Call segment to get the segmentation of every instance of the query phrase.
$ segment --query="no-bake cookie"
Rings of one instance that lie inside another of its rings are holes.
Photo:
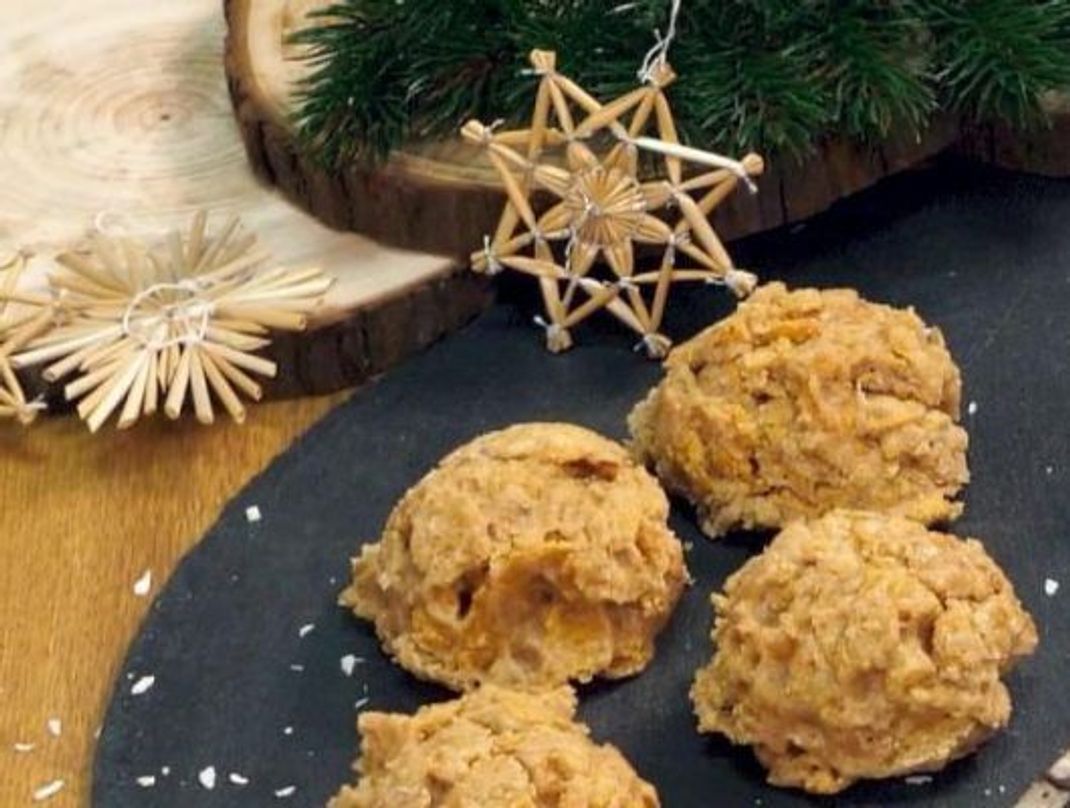
[[[968,481],[966,432],[959,425],[961,377],[938,329],[928,327],[914,312],[866,302],[854,290],[790,290],[776,282],[761,288],[733,314],[679,347],[666,361],[666,376],[629,418],[636,451],[668,487],[695,502],[706,534],[716,537],[733,528],[777,528],[796,518],[817,516],[837,506],[900,514],[930,524],[956,518],[963,507],[953,498]]]
[[[380,541],[366,546],[354,565],[354,579],[340,600],[360,617],[373,621],[384,647],[406,670],[462,691],[483,683],[550,686],[602,676],[616,679],[640,672],[654,655],[654,638],[669,618],[687,578],[681,544],[667,525],[669,502],[656,481],[622,446],[580,427],[563,424],[526,424],[485,435],[452,453],[405,495],[390,516]]]

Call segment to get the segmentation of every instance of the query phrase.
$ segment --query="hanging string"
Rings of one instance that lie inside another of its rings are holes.
[[[206,338],[212,311],[212,304],[198,295],[200,288],[197,284],[186,282],[174,283],[159,283],[148,287],[134,297],[124,312],[121,323],[122,333],[136,340],[149,350],[158,351],[177,345],[188,345],[202,343]],[[158,311],[150,313],[139,311],[143,304],[167,292],[179,292],[189,296],[185,299],[170,303],[156,300]]]
[[[669,49],[676,37],[678,20],[681,8],[682,0],[672,0],[669,26],[663,38],[659,29],[655,29],[656,44],[648,51],[638,72],[639,79],[644,83],[652,83],[658,69],[667,63]]]

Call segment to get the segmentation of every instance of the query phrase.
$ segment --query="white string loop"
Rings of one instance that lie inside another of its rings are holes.
[[[653,83],[658,69],[666,65],[670,48],[677,35],[677,26],[682,0],[672,0],[669,26],[664,38],[658,28],[654,31],[656,43],[646,55],[637,75],[642,83]]]
[[[150,350],[157,351],[177,345],[199,344],[205,340],[214,306],[211,302],[199,296],[200,286],[188,280],[177,283],[158,283],[144,289],[133,298],[124,312],[121,323],[122,333],[134,339]],[[185,299],[170,303],[157,301],[158,310],[148,313],[138,311],[143,304],[165,292],[180,292],[189,296]]]
[[[486,263],[486,274],[493,276],[502,272],[504,268],[493,252],[493,246],[489,235],[484,235],[484,247],[483,252]]]

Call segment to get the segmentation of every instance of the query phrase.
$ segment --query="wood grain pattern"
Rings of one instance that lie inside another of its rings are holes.
[[[73,418],[50,419],[30,431],[0,423],[0,650],[0,806],[28,805],[34,789],[59,777],[67,783],[48,806],[86,806],[94,741],[115,675],[140,619],[182,555],[204,534],[228,499],[292,440],[342,399],[337,396],[267,404],[252,410],[244,428],[225,422],[207,430],[189,419],[177,423],[154,421],[124,433],[109,430],[94,438]],[[149,598],[136,597],[131,587],[145,570],[152,570],[153,586]],[[54,716],[62,720],[62,735],[55,739],[46,732],[46,722]],[[16,753],[14,743],[35,743],[32,752]]]
[[[360,333],[365,349],[359,360],[323,355],[324,338],[288,338],[284,351],[302,367],[302,376],[284,379],[278,389],[317,393],[362,381],[388,367],[376,362],[376,356],[401,357],[465,322],[488,302],[485,285],[475,282],[450,259],[384,248],[352,233],[333,231],[258,183],[250,170],[231,108],[223,66],[224,17],[218,0],[147,4],[133,0],[56,0],[38,4],[0,3],[0,149],[5,181],[0,186],[0,260],[21,248],[33,258],[19,288],[41,290],[52,255],[81,238],[103,211],[109,227],[118,225],[134,235],[152,237],[188,223],[194,211],[203,208],[215,212],[217,222],[238,213],[280,265],[317,265],[338,279],[321,309],[311,317],[312,330],[323,327]],[[424,287],[456,284],[457,303],[448,322],[425,307],[438,299],[422,297],[425,306],[399,305]],[[406,351],[379,350],[379,342],[403,343]],[[331,363],[321,377],[314,370],[325,362]],[[438,331],[425,328],[428,319],[439,323]]]

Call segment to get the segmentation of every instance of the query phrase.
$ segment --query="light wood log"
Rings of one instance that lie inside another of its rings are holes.
[[[257,181],[250,169],[231,107],[223,64],[225,25],[220,0],[185,0],[175,3],[145,3],[138,0],[53,0],[43,3],[0,3],[0,28],[5,46],[0,49],[0,148],[0,261],[19,248],[33,254],[17,288],[30,294],[43,288],[53,255],[84,236],[98,219],[103,227],[122,227],[132,233],[158,236],[175,227],[187,228],[196,209],[210,209],[217,229],[236,213],[280,265],[322,267],[339,279],[305,334],[280,336],[268,356],[279,360],[281,373],[274,392],[322,392],[362,381],[466,321],[488,302],[488,289],[451,259],[384,248],[366,238],[328,228]]]

